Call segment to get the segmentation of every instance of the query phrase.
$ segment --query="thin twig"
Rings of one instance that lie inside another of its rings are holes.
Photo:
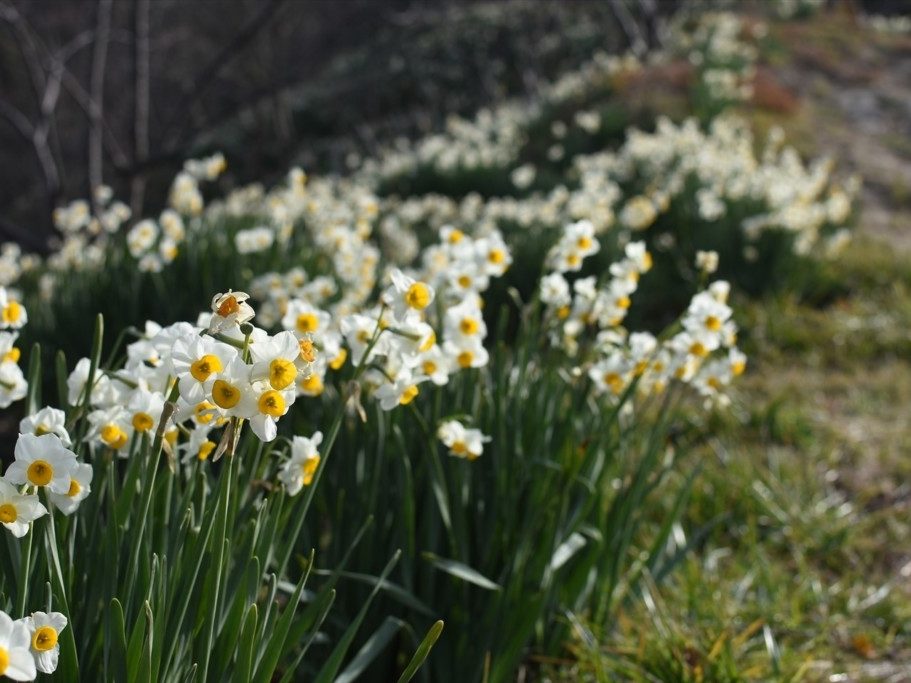
[[[134,124],[133,128],[134,144],[133,162],[137,164],[145,160],[149,153],[150,69],[150,0],[135,0],[134,7],[133,39],[135,72],[134,93]],[[144,174],[137,174],[131,180],[131,208],[133,216],[140,216],[142,212],[146,182]]]
[[[623,0],[610,0],[610,5],[612,12],[626,35],[630,48],[635,54],[640,55],[645,51],[646,46],[646,42],[636,21]]]
[[[189,119],[187,112],[191,106],[213,82],[216,76],[232,61],[238,57],[257,34],[274,16],[277,9],[285,0],[270,0],[261,5],[259,11],[216,55],[195,77],[179,101],[165,129],[164,139],[175,143],[183,138],[186,132],[185,124],[177,128],[178,123],[186,123]]]
[[[95,213],[99,214],[94,189],[103,184],[103,130],[102,132],[104,84],[113,0],[98,0],[96,27],[96,36],[93,53],[90,86],[91,102],[88,154],[88,170],[91,195]]]

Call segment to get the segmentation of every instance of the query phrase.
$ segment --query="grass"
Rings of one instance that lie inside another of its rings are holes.
[[[594,634],[596,646],[579,629],[569,653],[576,661],[559,669],[555,679],[722,681],[757,680],[906,680],[911,652],[911,599],[906,580],[911,568],[906,550],[911,539],[907,452],[911,437],[905,409],[911,402],[911,368],[907,360],[911,314],[911,271],[906,256],[877,241],[860,239],[839,261],[827,265],[817,278],[818,291],[747,304],[751,367],[729,416],[714,416],[713,436],[687,457],[703,466],[686,513],[674,535],[679,545],[696,540],[698,549],[660,590],[650,586],[607,632]],[[837,292],[826,288],[826,282],[839,282]],[[814,304],[823,292],[827,304]]]
[[[908,680],[911,674],[909,563],[909,467],[906,456],[911,440],[906,408],[911,402],[911,273],[900,216],[904,198],[899,188],[871,194],[875,207],[892,215],[887,228],[860,219],[863,233],[839,258],[804,274],[798,290],[752,302],[738,301],[751,365],[730,415],[713,419],[714,436],[689,457],[702,466],[686,515],[674,534],[680,545],[697,539],[696,551],[660,590],[652,587],[630,603],[610,630],[592,633],[577,627],[565,664],[552,668],[552,680],[777,681]],[[816,155],[826,138],[839,139],[843,132],[860,144],[882,142],[907,160],[907,138],[856,132],[843,112],[826,104],[835,88],[855,86],[881,74],[908,45],[906,40],[859,30],[842,16],[827,14],[808,22],[774,26],[763,57],[778,72],[798,66],[807,82],[798,111],[787,116],[757,108],[746,112],[758,131],[781,124],[802,154]],[[865,157],[853,160],[874,187],[886,187]]]

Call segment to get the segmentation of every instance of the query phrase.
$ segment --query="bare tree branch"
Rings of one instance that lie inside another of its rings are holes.
[[[642,11],[646,37],[647,49],[653,49],[661,46],[662,41],[659,27],[660,15],[656,0],[639,0],[639,4]]]
[[[170,120],[165,128],[163,139],[170,142],[177,142],[186,135],[185,125],[175,130],[177,122],[187,121],[186,112],[200,96],[211,84],[220,71],[239,55],[265,25],[274,18],[275,11],[286,0],[270,0],[261,4],[259,11],[216,55],[199,73],[176,106]]]
[[[72,72],[64,67],[62,83],[65,89],[71,95],[87,116],[91,118],[91,112],[95,110],[96,106],[89,94]],[[129,158],[116,138],[108,122],[102,118],[102,124],[104,137],[105,149],[117,168],[122,169],[129,166]]]
[[[47,143],[47,129],[41,125],[35,127],[23,113],[5,100],[0,99],[0,115],[7,119],[26,141],[32,145],[42,171],[45,183],[45,188],[51,204],[60,187],[58,170],[56,161]]]
[[[44,180],[49,205],[53,205],[60,188],[60,181],[57,162],[47,142],[50,116],[59,95],[59,80],[48,80],[42,65],[35,39],[32,36],[32,31],[25,19],[12,4],[4,2],[0,7],[0,16],[11,25],[28,71],[39,113],[39,122],[33,125],[23,113],[10,104],[3,102],[2,113],[31,144],[38,160]]]
[[[135,71],[134,94],[134,163],[142,162],[148,157],[149,151],[150,75],[150,0],[134,0],[134,53]],[[131,184],[131,209],[134,216],[140,216],[142,212],[146,182],[144,175],[140,174],[133,177]]]
[[[0,115],[7,119],[26,141],[31,142],[34,131],[34,127],[29,120],[23,113],[10,103],[0,98]]]
[[[610,6],[613,13],[629,41],[630,47],[634,54],[641,55],[645,52],[647,44],[637,23],[626,4],[623,0],[610,0]]]
[[[110,29],[112,6],[112,0],[98,0],[96,26],[90,85],[90,94],[92,107],[90,113],[91,123],[89,131],[88,160],[88,169],[91,194],[94,203],[94,189],[103,184],[103,106],[105,70]]]
[[[4,2],[0,5],[0,17],[11,25],[17,43],[23,56],[29,75],[35,99],[39,102],[45,90],[45,77],[37,51],[31,27],[19,11],[12,3]]]
[[[58,92],[53,93],[53,105],[49,107],[50,103],[44,104],[42,110],[47,119],[51,142],[55,156],[58,161],[61,188],[66,188],[66,155],[62,149],[55,109],[59,96],[60,87],[63,79],[67,73],[67,62],[82,49],[92,44],[94,40],[94,31],[88,30],[79,34],[68,43],[55,51],[53,55],[46,55],[45,59],[47,63],[45,67],[56,81],[54,89]],[[35,35],[35,43],[47,54],[48,50],[43,44],[39,37]],[[46,91],[44,100],[48,101],[48,92]]]
[[[47,70],[52,72],[59,67],[61,71],[61,81],[64,88],[74,99],[90,120],[95,107],[93,100],[80,81],[67,66],[67,62],[77,53],[94,42],[95,38],[95,30],[85,30],[53,54],[39,40],[35,41],[37,46],[44,53],[43,57]],[[122,147],[116,138],[108,122],[102,117],[104,133],[105,148],[116,166],[125,167],[130,163]]]

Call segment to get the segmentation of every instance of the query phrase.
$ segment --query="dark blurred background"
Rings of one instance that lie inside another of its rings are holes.
[[[184,159],[216,151],[224,151],[230,166],[220,189],[255,180],[269,182],[297,163],[309,171],[344,171],[351,154],[370,153],[377,145],[438,128],[448,113],[471,115],[478,107],[502,97],[532,91],[538,83],[582,62],[598,49],[611,53],[660,43],[662,20],[683,4],[709,7],[728,3],[672,0],[455,1],[381,0],[0,0],[0,241],[16,240],[30,251],[43,252],[52,233],[51,209],[67,201],[90,196],[89,188],[105,182],[132,208],[134,219],[162,206],[168,185]],[[877,14],[901,10],[905,0],[870,0],[847,3]]]
[[[1,0],[0,5],[0,241],[15,240],[31,250],[42,251],[51,232],[50,210],[64,201],[90,196],[89,188],[106,182],[138,217],[146,207],[161,207],[169,182],[184,159],[220,149],[229,159],[228,183],[268,180],[297,162],[309,170],[343,170],[350,151],[367,151],[379,141],[431,129],[448,113],[469,113],[487,101],[533,88],[537,79],[547,78],[603,49],[615,52],[626,39],[616,28],[616,4],[588,2],[418,2],[410,0],[354,0],[317,2],[301,0]],[[644,2],[655,13],[657,4]]]

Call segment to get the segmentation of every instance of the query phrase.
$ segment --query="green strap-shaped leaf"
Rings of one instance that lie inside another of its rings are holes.
[[[68,397],[68,388],[66,382],[68,375],[66,360],[66,356],[62,350],[58,350],[55,359],[55,377],[57,386],[58,398],[58,404],[60,408],[66,412],[69,410]]]
[[[144,615],[147,622],[147,633],[141,653],[138,666],[136,678],[137,683],[152,683],[152,654],[154,642],[153,617],[151,606],[148,601],[144,605]]]
[[[381,625],[364,644],[348,665],[335,680],[335,683],[353,683],[376,658],[385,650],[389,643],[405,625],[401,620],[387,616]]]
[[[247,681],[251,680],[253,660],[254,643],[256,634],[258,614],[256,603],[249,606],[241,631],[238,647],[238,653],[235,680],[240,681]]]
[[[110,642],[105,642],[105,647],[109,650],[110,664],[110,680],[127,680],[127,646],[123,608],[119,600],[115,598],[111,601],[109,617],[111,622]]]
[[[300,595],[309,576],[309,569],[312,565],[313,555],[311,554],[307,572],[302,576],[288,602],[284,612],[279,618],[272,633],[268,637],[268,646],[259,663],[254,679],[259,683],[268,683],[272,678],[282,653],[284,652],[288,633],[299,603]],[[264,629],[268,624],[264,620]]]
[[[316,683],[329,683],[334,680],[345,656],[360,626],[363,621],[372,602],[380,589],[380,583],[376,583],[370,595],[355,618],[346,630],[317,677]],[[399,559],[402,551],[396,551],[392,558],[387,564],[380,576],[380,582],[385,579]]]
[[[28,383],[26,406],[25,410],[27,415],[32,415],[38,411],[41,403],[41,349],[40,344],[36,343],[32,346],[31,354],[29,358],[29,363],[27,379]]]
[[[354,572],[341,571],[337,574],[342,578],[373,586],[379,585],[386,594],[403,605],[427,617],[433,617],[434,614],[430,607],[416,597],[409,591],[400,585],[387,580],[381,581],[373,575]],[[315,570],[314,573],[318,575],[330,575],[335,572],[327,570]]]
[[[318,608],[313,626],[309,636],[295,659],[289,667],[282,679],[280,683],[291,683],[292,679],[305,655],[309,648],[318,636],[320,627],[321,627],[335,600],[336,592],[333,588],[321,594],[311,607]],[[296,640],[292,632],[292,643]]]
[[[573,532],[556,550],[551,559],[550,568],[553,572],[559,569],[581,549],[586,545],[587,541],[583,535],[577,532]]]
[[[146,632],[147,620],[144,615],[136,619],[127,650],[127,681],[133,681],[137,680]]]
[[[473,584],[485,589],[496,591],[501,590],[501,586],[467,565],[454,560],[441,558],[429,552],[422,555],[437,568],[455,577]]]
[[[408,683],[418,671],[420,667],[426,659],[442,632],[444,627],[444,622],[438,619],[431,627],[418,647],[408,665],[398,680],[398,683]]]

